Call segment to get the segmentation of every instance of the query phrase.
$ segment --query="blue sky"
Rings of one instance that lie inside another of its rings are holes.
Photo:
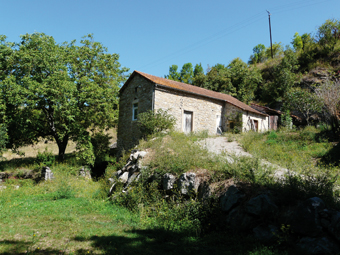
[[[227,64],[233,59],[238,57],[247,62],[254,46],[261,43],[269,47],[270,43],[267,9],[271,12],[272,35],[273,42],[281,42],[285,45],[290,44],[295,32],[302,33],[315,33],[317,28],[328,19],[334,18],[339,20],[340,0],[334,0],[228,0],[173,0],[169,1],[159,0],[122,0],[118,1],[114,0],[60,0],[56,1],[46,0],[0,0],[0,34],[6,35],[9,41],[19,42],[19,36],[26,33],[41,32],[53,36],[58,43],[75,39],[79,42],[82,36],[93,32],[95,41],[99,41],[108,48],[108,53],[119,53],[122,66],[129,67],[130,71],[137,70],[162,77],[167,74],[170,66],[175,63],[180,69],[185,62],[200,63],[205,69],[218,63]]]

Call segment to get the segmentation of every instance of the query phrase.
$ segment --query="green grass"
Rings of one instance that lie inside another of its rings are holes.
[[[260,189],[270,188],[279,194],[278,199],[288,204],[295,199],[304,199],[311,196],[319,196],[326,200],[333,198],[332,183],[328,178],[336,170],[318,166],[316,162],[310,160],[315,155],[324,155],[323,148],[327,151],[329,143],[321,139],[316,131],[288,133],[248,134],[243,138],[250,151],[264,150],[262,155],[259,151],[256,158],[243,157],[230,164],[221,156],[212,156],[195,142],[207,136],[203,133],[187,136],[177,133],[141,142],[139,148],[148,150],[150,167],[148,174],[155,174],[155,181],[148,181],[142,178],[149,185],[135,185],[126,193],[116,192],[112,198],[107,198],[108,184],[105,180],[93,181],[76,176],[80,167],[74,159],[70,158],[64,163],[53,162],[51,168],[55,176],[53,181],[45,181],[37,183],[32,180],[11,179],[6,182],[7,188],[0,191],[0,254],[243,254],[253,255],[298,254],[286,243],[275,243],[268,247],[258,243],[255,239],[227,228],[224,222],[225,215],[220,212],[218,198],[213,198],[205,203],[198,201],[195,196],[185,199],[179,195],[168,196],[157,188],[161,173],[170,172],[178,175],[189,170],[206,169],[211,176],[210,182],[218,182],[229,178],[243,185],[250,196]],[[276,163],[284,162],[285,158],[294,161],[301,157],[305,157],[311,162],[300,165],[322,170],[323,175],[311,179],[291,178],[283,183],[275,183],[270,174],[273,170],[260,164],[260,158],[270,152]],[[29,161],[2,162],[3,170],[13,172],[23,168],[38,170],[41,166],[33,159]],[[126,154],[120,162],[112,162],[106,174],[106,178],[123,165],[127,158]],[[289,150],[295,154],[290,155]],[[277,156],[283,152],[283,156]]]
[[[305,173],[306,171],[313,171],[318,172],[323,167],[317,162],[321,162],[321,159],[326,156],[333,147],[332,143],[328,142],[327,139],[320,130],[318,130],[313,127],[305,127],[307,128],[297,131],[294,130],[290,131],[280,131],[276,132],[274,131],[267,133],[258,133],[250,132],[242,135],[240,141],[244,149],[253,155],[268,160],[268,161],[290,169],[296,172]]]

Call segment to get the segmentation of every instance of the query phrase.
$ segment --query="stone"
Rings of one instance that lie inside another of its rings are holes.
[[[324,209],[325,205],[323,201],[318,197],[314,197],[306,200],[298,205],[289,218],[287,222],[291,225],[293,232],[311,237],[315,237],[322,232],[321,220],[320,222],[319,212],[321,213]]]
[[[192,172],[188,172],[181,175],[177,182],[178,184],[178,188],[181,194],[185,195],[189,195],[193,193],[197,193],[198,188],[200,183],[199,178],[197,178],[196,174]]]
[[[337,211],[333,213],[331,218],[331,222],[328,227],[328,230],[334,238],[335,237],[339,242],[340,240],[340,212]]]
[[[79,171],[79,176],[86,178],[91,179],[91,174],[89,169],[87,169],[84,165]]]
[[[125,172],[119,176],[118,180],[123,183],[126,183],[128,181],[129,177],[129,172]]]
[[[45,166],[44,166],[41,171],[41,178],[44,178],[44,180],[50,180],[54,179],[53,173],[49,167]]]
[[[262,242],[270,242],[277,238],[279,234],[279,230],[276,226],[272,225],[259,225],[253,229],[253,231],[255,238],[256,238]]]
[[[254,217],[253,217],[245,212],[242,208],[238,207],[237,207],[233,209],[232,209],[228,215],[226,221],[228,225],[230,225],[231,228],[235,230],[242,231],[248,230],[253,228],[255,226],[251,226],[254,224]]]
[[[211,197],[212,193],[212,189],[209,184],[208,182],[204,182],[200,184],[198,188],[198,199],[200,200],[204,200],[202,201],[209,199]]]
[[[249,200],[246,204],[246,211],[250,214],[258,216],[263,215],[271,215],[275,214],[278,210],[278,208],[271,200],[267,194],[261,194]]]
[[[233,185],[228,188],[228,189],[220,198],[220,204],[222,211],[227,212],[228,212],[240,203],[240,202],[245,196],[242,192],[237,189],[236,186]]]
[[[163,176],[162,180],[162,184],[163,190],[169,190],[173,189],[176,179],[176,177],[174,175],[167,173]]]
[[[336,244],[332,242],[326,237],[310,238],[312,237],[305,237],[301,239],[297,245],[305,254],[317,255],[330,254],[338,254],[339,250],[339,248]]]

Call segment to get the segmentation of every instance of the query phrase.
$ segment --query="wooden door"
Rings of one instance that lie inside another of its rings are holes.
[[[256,131],[257,133],[258,129],[258,121],[256,120],[254,120],[254,131]]]
[[[269,118],[270,122],[270,126],[269,129],[272,130],[277,130],[277,128],[278,116],[270,116]]]
[[[184,132],[186,133],[190,133],[192,130],[192,119],[193,113],[188,111],[184,111]]]

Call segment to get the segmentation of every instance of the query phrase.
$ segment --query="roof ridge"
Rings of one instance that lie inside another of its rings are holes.
[[[156,84],[167,87],[171,89],[174,89],[182,91],[193,94],[195,94],[206,97],[215,99],[216,100],[220,100],[228,103],[240,109],[258,114],[267,116],[267,114],[262,113],[254,109],[250,106],[240,101],[234,97],[230,95],[219,92],[214,91],[189,84],[183,83],[184,82],[175,81],[160,77],[148,74],[140,71],[135,70],[132,74],[122,87],[120,91],[122,91],[136,73]]]

